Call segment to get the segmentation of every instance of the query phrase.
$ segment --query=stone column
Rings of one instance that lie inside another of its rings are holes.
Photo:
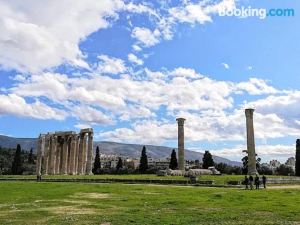
[[[77,147],[76,139],[76,135],[72,135],[71,144],[70,155],[69,170],[69,174],[74,175],[76,174],[75,171],[76,151],[76,145]]]
[[[83,159],[83,143],[84,137],[83,139],[83,134],[80,134],[79,144],[78,155],[77,171],[77,174],[80,175],[82,174],[82,171],[83,167],[82,169]]]
[[[80,140],[80,135],[76,135],[76,147],[75,151],[76,149],[75,154],[75,169],[74,167],[75,174],[78,174],[78,162],[79,156],[80,142],[81,138]]]
[[[41,172],[42,167],[41,169],[42,165],[42,147],[44,140],[43,142],[44,137],[41,135],[40,135],[38,140],[37,147],[37,155],[36,170],[36,175],[39,176],[40,176],[42,171]]]
[[[56,174],[60,174],[61,172],[61,159],[62,145],[62,141],[61,137],[57,137],[57,143],[56,158],[56,168],[55,170]]]
[[[185,170],[185,165],[184,148],[184,123],[185,119],[183,118],[177,118],[176,120],[178,124],[178,164],[179,170]]]
[[[257,174],[256,165],[256,160],[255,145],[254,132],[253,119],[253,115],[254,109],[252,109],[248,108],[250,109],[245,109],[246,120],[247,138],[247,143],[248,161],[248,174],[251,175]]]
[[[47,175],[48,175],[49,164],[50,146],[50,139],[48,133],[45,137],[44,152],[44,159],[43,163],[44,167],[44,174]]]
[[[84,135],[83,137],[82,152],[82,174],[85,174],[86,172],[87,156],[87,150],[88,144],[87,146],[88,134],[86,133],[82,134]]]
[[[67,172],[68,166],[68,147],[69,145],[68,140],[68,136],[66,136],[64,137],[63,150],[62,165],[62,169],[61,173],[63,174],[67,174],[68,170]]]
[[[88,139],[87,157],[86,172],[87,175],[91,175],[92,173],[92,168],[93,152],[93,132],[89,132]]]
[[[53,174],[53,175],[55,174],[56,166],[56,155],[57,143],[57,139],[55,135],[52,135],[51,138],[51,154],[50,169],[49,174]]]

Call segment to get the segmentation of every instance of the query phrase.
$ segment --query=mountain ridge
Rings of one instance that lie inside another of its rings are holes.
[[[100,152],[106,154],[119,155],[131,157],[135,158],[139,158],[140,156],[143,145],[137,144],[133,144],[121,143],[105,141],[94,141],[94,151],[97,146],[99,146]],[[17,138],[0,135],[0,146],[7,148],[16,148],[17,144],[21,145],[22,149],[29,151],[32,147],[35,152],[36,148],[37,138]],[[177,152],[177,148],[173,148],[164,146],[149,145],[145,145],[147,149],[147,156],[154,158],[165,158],[170,156],[172,149],[175,149]],[[188,160],[195,160],[197,159],[201,161],[203,156],[203,153],[186,149],[185,152],[185,158]],[[222,162],[234,166],[241,166],[241,163],[236,161],[232,161],[228,159],[214,155],[213,154],[213,158],[216,163]]]

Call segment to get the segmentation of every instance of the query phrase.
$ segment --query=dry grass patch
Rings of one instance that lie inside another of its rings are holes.
[[[110,195],[105,193],[76,193],[73,195],[71,196],[75,198],[80,198],[95,199],[106,199],[110,197]]]

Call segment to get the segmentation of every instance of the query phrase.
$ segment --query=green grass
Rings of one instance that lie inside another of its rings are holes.
[[[0,224],[22,224],[26,225],[41,224],[72,224],[76,225],[83,224],[91,224],[100,225],[108,221],[111,225],[136,224],[141,225],[176,224],[250,224],[300,224],[300,189],[258,190],[251,191],[238,189],[168,186],[112,184],[55,183],[17,182],[0,182]]]

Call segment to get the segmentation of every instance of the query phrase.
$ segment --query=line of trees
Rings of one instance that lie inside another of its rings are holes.
[[[14,175],[31,174],[35,174],[36,169],[35,168],[35,158],[36,158],[32,148],[29,152],[22,150],[21,146],[18,144],[16,148],[17,149],[13,149],[3,148],[0,146],[0,174],[7,175]]]

